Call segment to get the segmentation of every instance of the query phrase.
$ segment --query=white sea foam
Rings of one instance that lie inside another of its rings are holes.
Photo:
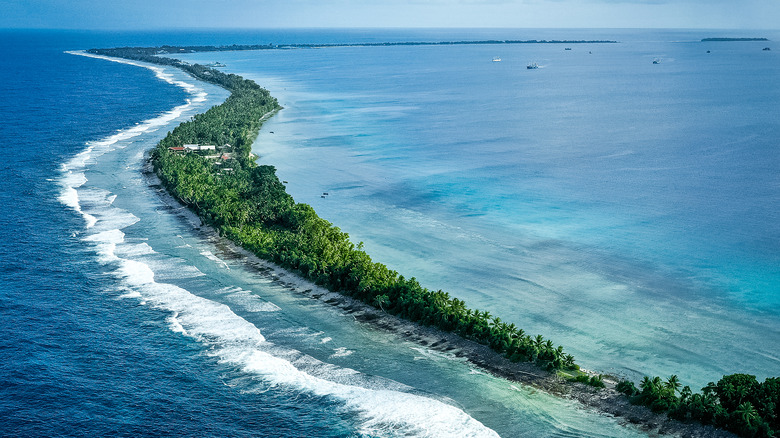
[[[158,66],[136,61],[93,54],[83,51],[66,51],[65,53],[93,58],[99,59],[146,68],[152,70],[159,79],[182,88],[194,97],[192,102],[203,102],[208,94],[194,84],[174,79],[174,76],[166,71],[164,67]],[[139,126],[143,124],[142,122]]]
[[[125,228],[138,222],[140,218],[125,210],[113,207],[112,204],[115,196],[108,191],[91,187],[80,187],[76,190],[79,200],[79,208],[83,215],[88,216],[95,220],[87,223],[87,228],[91,228],[93,232],[99,232]]]
[[[98,141],[87,142],[87,147],[82,151],[66,162],[61,165],[62,176],[59,180],[62,189],[59,198],[60,202],[81,214],[85,221],[88,229],[94,226],[101,220],[93,215],[84,212],[80,200],[81,193],[77,190],[87,182],[85,171],[88,165],[104,154],[118,147],[124,147],[128,145],[127,141],[144,133],[156,130],[181,116],[184,112],[205,101],[208,94],[194,84],[174,79],[173,75],[166,72],[165,68],[143,63],[91,54],[81,51],[69,51],[65,53],[100,59],[147,68],[153,71],[158,78],[173,85],[183,88],[192,96],[186,103],[178,106],[156,117],[144,121],[134,126],[120,130],[116,133]],[[115,200],[114,194],[109,203]]]
[[[130,290],[130,291],[119,296],[119,299],[140,299],[141,297],[140,293],[136,291],[132,290]]]
[[[222,361],[259,377],[273,386],[335,398],[343,402],[348,410],[358,415],[362,421],[360,427],[362,433],[378,436],[400,435],[409,436],[498,436],[493,432],[458,408],[430,398],[394,390],[366,388],[360,385],[361,376],[353,370],[336,374],[353,379],[357,384],[337,383],[301,370],[288,360],[271,354],[280,348],[266,341],[258,328],[233,312],[228,306],[193,295],[184,289],[170,284],[155,283],[152,274],[144,274],[148,268],[128,260],[120,270],[126,281],[141,290],[141,294],[155,306],[171,311],[174,316],[168,320],[172,330],[194,338],[210,347],[210,353]],[[335,369],[331,365],[323,364],[307,355],[296,360],[296,364],[303,367],[320,367],[320,372]],[[340,357],[350,354],[349,350],[339,347],[334,355]]]
[[[349,350],[345,347],[338,347],[333,350],[335,352],[329,356],[331,357],[329,358],[334,358],[345,357],[350,355],[353,354],[353,350]]]
[[[224,268],[229,270],[230,269],[228,265],[221,259],[208,250],[203,250],[199,253],[206,257],[206,258],[215,262],[220,266]]]
[[[113,230],[105,231],[90,235],[84,237],[82,240],[95,243],[95,249],[98,254],[99,261],[106,264],[117,261],[118,257],[115,255],[116,245],[124,240],[124,233],[120,230],[117,229]]]
[[[178,313],[174,312],[167,320],[170,326],[170,329],[174,332],[180,333],[186,336],[189,336],[189,334],[184,328],[178,318]]]
[[[278,306],[270,302],[264,300],[250,291],[237,287],[227,287],[217,292],[223,293],[226,300],[241,307],[245,310],[251,312],[275,312],[281,310]]]
[[[138,257],[136,256],[155,254],[155,252],[150,245],[144,242],[143,243],[133,244],[126,244],[117,249],[117,256],[125,258],[130,257]]]
[[[461,360],[454,355],[449,353],[440,352],[430,349],[422,347],[409,347],[413,350],[416,351],[422,355],[415,357],[415,360],[419,359],[440,360],[444,359],[449,360]]]
[[[206,276],[206,274],[201,271],[195,266],[190,265],[185,261],[160,260],[155,258],[151,258],[146,261],[156,273],[156,277],[158,280],[165,281],[186,279]],[[159,270],[157,265],[167,265],[167,269]]]
[[[145,243],[127,243],[122,229],[140,220],[129,212],[113,206],[116,195],[106,191],[83,186],[88,182],[84,172],[103,154],[127,145],[127,140],[169,123],[197,102],[205,101],[205,93],[199,92],[194,85],[174,80],[163,68],[79,52],[69,53],[149,68],[161,79],[185,89],[194,96],[191,101],[157,117],[123,130],[100,141],[88,143],[86,149],[62,165],[60,201],[64,204],[83,215],[89,232],[82,240],[93,244],[99,261],[114,269],[113,273],[130,290],[121,297],[138,299],[142,303],[171,313],[166,320],[171,331],[193,338],[207,347],[209,353],[225,363],[261,379],[273,387],[333,398],[348,412],[360,418],[360,433],[373,436],[494,437],[498,435],[461,410],[439,400],[410,393],[403,385],[370,378],[353,370],[323,363],[297,351],[277,346],[267,341],[257,326],[233,312],[227,305],[198,296],[181,287],[159,281],[180,268],[177,263],[162,263],[157,259],[164,258]],[[253,311],[275,311],[280,309],[241,289],[226,289],[224,295],[227,300]],[[205,249],[201,254],[227,267],[226,263]],[[344,347],[334,349],[334,357],[342,357],[352,353]]]
[[[171,331],[193,338],[207,346],[209,354],[219,358],[221,362],[237,367],[243,371],[259,377],[274,387],[334,398],[344,404],[344,409],[360,418],[360,432],[371,436],[498,436],[460,409],[440,401],[401,390],[402,386],[394,382],[379,383],[353,370],[326,364],[294,350],[286,349],[268,342],[257,327],[237,314],[228,306],[193,294],[181,287],[156,281],[156,274],[149,264],[142,261],[151,256],[160,257],[145,243],[126,243],[123,230],[115,229],[94,233],[82,239],[95,244],[100,261],[115,268],[114,273],[132,292],[122,296],[138,298],[140,302],[171,312],[166,320]],[[221,295],[229,299],[250,296],[249,292],[240,288],[224,288]],[[335,348],[333,357],[343,357],[352,354],[346,347]],[[176,263],[160,264],[158,270],[177,269]]]
[[[317,395],[334,397],[344,401],[346,407],[359,413],[363,421],[360,432],[370,436],[477,437],[498,435],[459,409],[439,401],[413,394],[398,391],[369,389],[358,386],[335,383],[300,371],[290,363],[259,350],[229,358],[244,366],[245,371],[259,374],[274,384],[301,389]]]

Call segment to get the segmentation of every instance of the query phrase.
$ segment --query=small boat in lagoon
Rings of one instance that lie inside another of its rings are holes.
[[[539,65],[535,62],[527,65],[527,69],[538,69]]]

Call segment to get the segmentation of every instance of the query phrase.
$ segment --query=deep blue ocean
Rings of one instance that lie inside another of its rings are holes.
[[[371,256],[432,289],[443,289],[477,307],[562,344],[583,367],[631,378],[675,374],[696,389],[726,373],[747,372],[762,377],[780,375],[780,144],[780,49],[774,32],[609,30],[281,30],[117,33],[0,30],[3,67],[0,71],[0,139],[11,152],[0,165],[3,213],[0,222],[0,436],[434,436],[623,437],[643,434],[570,403],[486,374],[455,358],[377,331],[226,256],[220,244],[197,232],[162,200],[141,173],[142,154],[179,123],[227,98],[225,90],[198,82],[176,70],[82,56],[80,49],[134,45],[483,40],[488,39],[610,39],[620,44],[549,45],[353,47],[182,55],[188,61],[226,63],[226,70],[258,81],[286,107],[266,124],[254,147],[262,162],[276,166],[290,193],[364,244]],[[703,43],[699,39],[714,36],[767,36],[771,42]]]

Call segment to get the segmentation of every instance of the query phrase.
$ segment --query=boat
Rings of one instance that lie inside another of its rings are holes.
[[[527,69],[538,69],[539,65],[535,62],[527,65]]]
[[[226,65],[222,63],[218,62],[213,62],[215,63],[203,64],[207,67],[217,68],[226,67]]]
[[[573,50],[571,48],[567,47],[566,46],[565,50],[568,51]]]
[[[499,57],[494,57],[492,60],[492,62],[501,62],[501,58]]]
[[[766,47],[761,50],[765,51],[771,51],[771,48],[770,47]]]
[[[653,64],[660,64],[660,59],[657,58],[653,60]]]

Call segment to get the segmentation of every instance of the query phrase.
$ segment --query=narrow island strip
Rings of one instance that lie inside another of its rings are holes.
[[[767,38],[759,37],[733,38],[734,37],[713,37],[711,38],[705,38],[701,39],[701,42],[740,42],[761,41],[769,41]]]
[[[614,44],[619,42],[612,40],[468,40],[464,41],[440,41],[390,42],[338,43],[323,43],[259,44],[239,44],[215,46],[210,45],[188,46],[178,46],[164,45],[157,47],[126,47],[107,49],[91,49],[90,53],[102,54],[108,56],[123,57],[138,60],[142,57],[168,54],[173,55],[189,53],[258,50],[275,50],[315,48],[354,47],[381,47],[404,46],[437,46],[460,45],[505,45],[528,44]],[[158,57],[158,61],[148,61],[159,64],[168,62],[159,60],[167,58]]]
[[[432,291],[371,259],[359,245],[353,244],[346,233],[318,216],[310,205],[295,202],[278,178],[274,166],[258,164],[250,149],[264,121],[282,108],[277,100],[255,82],[205,66],[161,56],[160,53],[183,53],[200,50],[195,47],[164,46],[141,48],[89,49],[89,53],[177,67],[200,80],[221,86],[232,93],[224,102],[174,128],[150,153],[154,171],[170,195],[186,206],[220,234],[261,259],[269,261],[324,288],[372,308],[365,319],[369,323],[378,315],[400,318],[423,330],[434,330],[444,343],[470,344],[468,360],[502,377],[540,387],[550,392],[575,399],[651,431],[691,437],[731,436],[726,430],[744,437],[773,437],[780,432],[780,378],[769,378],[759,383],[754,375],[730,374],[694,393],[674,375],[666,379],[645,377],[639,384],[581,371],[573,356],[540,335],[534,336],[488,312],[470,309],[465,302],[440,290]],[[213,46],[204,46],[203,51],[213,51]]]

